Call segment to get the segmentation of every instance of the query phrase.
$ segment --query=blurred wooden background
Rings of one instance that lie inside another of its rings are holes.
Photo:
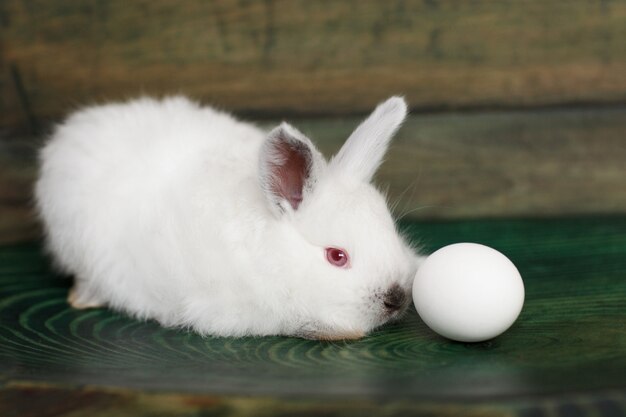
[[[81,105],[133,97],[139,94],[185,94],[268,125],[285,117],[311,135],[327,153],[336,149],[360,118],[379,101],[393,94],[405,94],[414,114],[403,128],[378,178],[382,186],[389,186],[392,199],[403,197],[397,212],[419,217],[543,216],[626,212],[626,1],[601,0],[453,1],[449,0],[391,1],[224,0],[220,1],[46,1],[2,0],[0,8],[0,242],[37,237],[38,229],[29,208],[31,184],[35,174],[35,151],[52,123]]]

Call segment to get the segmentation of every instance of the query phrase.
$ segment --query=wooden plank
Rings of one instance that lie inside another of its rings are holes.
[[[40,230],[33,209],[33,184],[36,176],[37,164],[36,154],[41,139],[17,137],[11,138],[0,135],[0,243],[12,242],[31,239],[40,235]]]
[[[11,415],[17,406],[34,416],[53,409],[59,415],[152,415],[157,408],[164,414],[195,415],[202,409],[229,415],[248,415],[246,410],[263,410],[264,415],[298,415],[309,409],[308,415],[399,415],[477,415],[510,416],[549,415],[559,409],[558,415],[621,415],[626,409],[626,312],[622,303],[626,297],[626,216],[602,218],[428,222],[403,223],[402,228],[411,242],[420,242],[427,252],[457,241],[477,241],[499,249],[516,263],[525,282],[527,300],[518,322],[508,331],[492,341],[473,344],[450,342],[429,331],[413,311],[400,321],[386,326],[363,339],[342,344],[281,337],[247,338],[204,338],[188,331],[165,329],[153,322],[141,322],[105,309],[73,311],[65,301],[70,282],[53,274],[38,244],[0,247],[0,415]]]
[[[218,396],[207,394],[186,394],[163,392],[153,392],[94,386],[82,387],[72,387],[47,384],[17,383],[0,388],[0,412],[8,416],[31,417],[49,416],[60,417],[149,417],[161,416],[194,417],[200,416],[261,417],[314,416],[337,417],[375,416],[490,417],[521,417],[550,415],[551,410],[559,410],[564,416],[572,415],[581,417],[610,416],[620,417],[626,409],[626,398],[618,392],[601,396],[549,399],[544,399],[540,405],[528,400],[515,403],[496,401],[489,403],[471,403],[453,402],[441,403],[429,401],[381,401],[374,398],[332,399],[273,398],[250,396]]]
[[[413,1],[364,1],[320,2],[281,0],[254,2],[232,0],[174,3],[164,0],[87,2],[61,1],[32,3],[14,0],[0,2],[0,126],[32,125],[61,115],[80,104],[132,96],[141,93],[155,94],[181,92],[216,103],[226,108],[251,114],[353,114],[369,110],[374,103],[392,94],[405,94],[414,109],[532,106],[571,103],[623,103],[626,98],[626,2],[583,0],[476,1],[462,2],[451,0]]]
[[[390,204],[395,205],[396,215],[414,218],[450,218],[524,216],[566,216],[588,214],[626,213],[626,108],[528,111],[498,113],[412,115],[400,131],[376,180],[382,189],[388,189]],[[36,237],[39,233],[32,211],[32,184],[36,171],[35,151],[42,139],[10,138],[0,139],[0,242],[13,242]],[[359,122],[359,118],[291,120],[313,139],[327,156],[332,155]],[[269,128],[273,123],[263,122]]]
[[[602,110],[557,110],[537,112],[522,112],[416,116],[409,119],[400,132],[379,175],[380,185],[390,187],[390,202],[397,204],[396,211],[399,216],[407,214],[417,218],[541,216],[566,216],[586,214],[626,213],[626,107]]]

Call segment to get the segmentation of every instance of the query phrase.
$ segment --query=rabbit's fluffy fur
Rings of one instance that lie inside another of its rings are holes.
[[[143,98],[124,103],[95,106],[78,111],[57,128],[40,153],[40,176],[36,186],[36,203],[46,231],[48,247],[57,265],[76,280],[68,301],[77,308],[106,305],[144,319],[155,319],[163,325],[189,327],[202,334],[222,336],[289,335],[325,339],[357,338],[403,313],[410,301],[410,289],[420,258],[398,234],[384,198],[369,182],[383,158],[389,141],[407,113],[403,98],[394,97],[383,103],[358,127],[334,159],[328,163],[306,136],[285,122],[268,133],[221,112],[178,96],[159,100]],[[330,263],[326,255],[328,247],[344,249],[350,262],[341,268]]]

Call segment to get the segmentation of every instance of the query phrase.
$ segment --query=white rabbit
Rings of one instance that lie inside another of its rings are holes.
[[[140,318],[158,320],[162,325],[189,327],[202,334],[219,336],[288,335],[329,340],[358,338],[404,312],[410,302],[410,288],[421,258],[398,234],[384,197],[370,183],[392,136],[407,115],[404,99],[395,96],[383,103],[357,128],[334,158],[328,163],[308,138],[285,122],[268,133],[226,114],[179,97],[158,100],[148,98],[82,109],[58,127],[40,154],[40,176],[35,189],[38,210],[45,227],[48,247],[59,267],[76,278],[68,300],[76,308],[107,306]]]

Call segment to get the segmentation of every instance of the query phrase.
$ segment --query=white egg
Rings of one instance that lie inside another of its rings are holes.
[[[489,247],[473,243],[458,243],[441,248],[429,256],[419,268],[413,284],[413,298],[418,314],[431,329],[443,336],[453,340],[465,342],[477,342],[494,338],[508,329],[515,321],[519,315],[523,306],[525,293],[522,279],[515,265],[503,254]]]

